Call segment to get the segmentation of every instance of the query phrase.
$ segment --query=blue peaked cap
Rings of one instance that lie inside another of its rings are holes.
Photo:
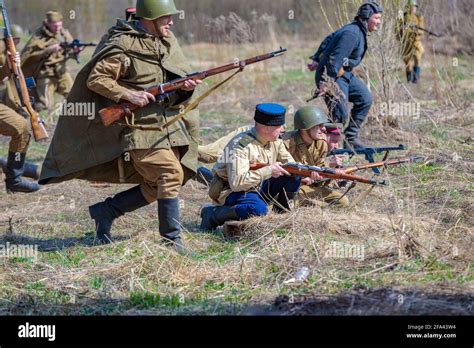
[[[264,103],[256,106],[256,108],[254,120],[259,123],[264,125],[271,126],[283,126],[285,123],[286,108],[279,104],[269,103]]]

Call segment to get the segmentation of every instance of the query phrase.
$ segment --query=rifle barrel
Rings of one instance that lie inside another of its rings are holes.
[[[156,97],[175,91],[183,87],[186,81],[202,79],[235,69],[243,69],[245,66],[276,57],[281,55],[287,51],[286,47],[276,51],[253,57],[242,61],[240,60],[233,63],[221,66],[204,71],[193,73],[181,78],[170,81],[157,86],[150,87],[146,91],[152,94]],[[104,126],[109,126],[139,108],[138,106],[126,101],[123,101],[118,104],[105,108],[99,111],[102,122]]]
[[[347,167],[343,169],[345,173],[349,174],[362,170],[382,167],[386,166],[397,165],[405,163],[410,163],[415,162],[421,159],[422,159],[422,157],[416,156],[412,157],[410,157],[399,159],[395,159],[384,161],[373,163],[369,163]]]
[[[299,176],[310,177],[312,172],[316,172],[322,176],[326,178],[338,180],[343,180],[354,181],[372,185],[384,185],[385,183],[383,180],[382,182],[358,176],[352,175],[348,173],[341,174],[337,173],[334,169],[324,167],[320,167],[304,165],[296,163],[285,163],[282,167],[290,173]],[[257,170],[264,167],[268,166],[268,164],[262,163],[250,164],[250,170]]]

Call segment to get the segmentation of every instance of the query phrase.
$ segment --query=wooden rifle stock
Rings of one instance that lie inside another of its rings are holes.
[[[200,80],[235,69],[243,69],[245,66],[276,57],[281,55],[288,50],[287,49],[281,48],[280,50],[268,53],[241,61],[221,66],[205,71],[193,73],[181,78],[170,81],[157,86],[150,87],[145,91],[154,95],[155,97],[164,96],[169,93],[176,91],[182,88],[187,80]],[[140,107],[127,101],[123,101],[118,104],[107,107],[99,111],[102,122],[104,126],[108,126],[118,121],[126,116],[130,116],[133,111],[137,110]]]

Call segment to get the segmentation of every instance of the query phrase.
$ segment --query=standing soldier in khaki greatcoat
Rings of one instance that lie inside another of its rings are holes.
[[[97,236],[101,243],[111,242],[111,229],[113,221],[120,216],[157,201],[160,234],[168,244],[173,244],[179,253],[184,251],[181,236],[178,194],[185,180],[196,173],[197,153],[190,151],[192,141],[186,120],[180,120],[161,131],[149,131],[131,127],[122,121],[105,128],[98,116],[91,120],[85,117],[61,116],[43,166],[40,182],[47,184],[76,178],[97,181],[116,183],[138,183],[139,185],[89,207],[90,216],[95,220]],[[127,101],[139,106],[133,116],[140,126],[156,126],[172,119],[180,113],[180,106],[189,102],[195,88],[201,81],[190,81],[180,90],[163,103],[156,103],[153,95],[144,90],[149,87],[187,75],[190,70],[175,36],[170,30],[173,24],[173,15],[179,13],[172,0],[137,0],[136,21],[119,20],[103,47],[79,73],[67,100],[67,103],[94,102],[96,111],[119,101]]]

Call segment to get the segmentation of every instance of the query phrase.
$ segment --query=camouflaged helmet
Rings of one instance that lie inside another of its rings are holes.
[[[142,18],[148,20],[154,20],[160,17],[165,16],[178,14],[179,12],[176,8],[173,0],[137,0],[136,7],[136,17]]]
[[[329,123],[326,113],[322,108],[314,106],[306,106],[299,109],[296,113],[294,119],[294,128],[300,130],[307,130],[312,128],[315,126],[324,124]]]

